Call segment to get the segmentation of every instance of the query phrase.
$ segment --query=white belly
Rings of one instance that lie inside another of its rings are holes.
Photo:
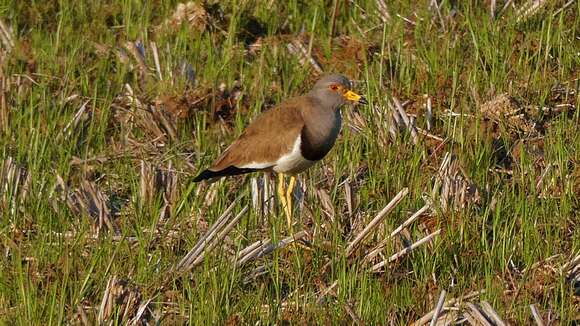
[[[295,142],[291,151],[278,159],[272,169],[276,172],[284,173],[293,174],[301,172],[305,170],[317,162],[315,161],[307,160],[302,156],[300,148],[301,144],[301,136],[299,135]]]

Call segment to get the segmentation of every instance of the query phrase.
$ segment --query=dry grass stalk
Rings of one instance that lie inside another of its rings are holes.
[[[169,27],[176,29],[185,24],[189,27],[197,31],[202,32],[207,28],[210,19],[209,15],[203,6],[193,1],[190,1],[186,3],[179,3],[171,16],[167,19],[157,28]]]
[[[275,250],[283,248],[294,242],[299,241],[307,237],[308,235],[307,231],[302,230],[281,240],[277,243],[272,243],[270,239],[262,240],[253,243],[239,252],[235,259],[236,266],[241,266],[250,261],[258,259],[273,252]]]
[[[13,32],[11,26],[0,19],[0,41],[2,46],[0,49],[0,133],[2,133],[9,128],[9,118],[10,108],[8,104],[8,98],[11,93],[10,88],[10,78],[4,74],[4,69],[5,61],[14,46]]]
[[[560,270],[562,274],[568,274],[579,268],[580,268],[580,254],[578,254],[571,260],[562,266]]]
[[[409,253],[421,245],[429,242],[442,231],[439,229],[419,240],[411,245],[412,246],[407,247],[400,251],[394,254],[386,260],[376,264],[371,267],[371,271],[375,273],[380,272],[383,267],[388,263],[390,263]]]
[[[387,118],[389,122],[387,127],[384,128],[389,132],[391,140],[395,141],[399,135],[401,131],[408,130],[411,136],[413,143],[417,144],[419,140],[418,133],[428,138],[443,142],[443,138],[428,132],[432,127],[432,111],[430,98],[428,98],[426,114],[427,126],[427,131],[416,126],[414,118],[408,115],[404,109],[404,103],[402,104],[395,98],[393,98],[394,105],[389,104],[390,116]],[[379,131],[379,139],[381,139],[381,128],[377,128]]]
[[[274,206],[274,197],[271,195],[275,193],[274,183],[270,182],[268,173],[264,173],[257,177],[251,177],[251,190],[252,204],[254,211],[258,212],[263,218],[269,215],[273,212]]]
[[[250,190],[252,201],[252,207],[254,211],[260,211],[261,209],[261,200],[260,195],[263,195],[263,191],[259,188],[258,183],[258,178],[256,177],[252,177],[250,181],[250,186],[251,192]]]
[[[105,56],[111,54],[116,55],[120,64],[127,65],[129,71],[137,70],[139,81],[138,85],[143,89],[147,89],[145,82],[155,78],[154,83],[158,85],[158,81],[165,81],[174,86],[177,81],[177,77],[184,77],[191,86],[195,86],[195,73],[191,64],[186,60],[181,60],[178,66],[170,67],[168,64],[165,75],[162,71],[162,57],[155,42],[150,42],[148,49],[140,40],[136,41],[128,41],[121,47],[114,47],[102,44],[94,43],[93,46],[97,54]],[[148,51],[152,60],[148,61],[146,55]],[[177,61],[169,59],[165,62]],[[171,56],[171,53],[166,54]]]
[[[205,185],[199,187],[196,191],[196,196],[203,196],[204,198],[203,202],[204,208],[210,207],[215,201],[218,195],[218,183],[214,183],[210,184],[204,196],[202,190],[206,188]]]
[[[466,173],[460,164],[456,156],[446,152],[435,179],[435,183],[432,190],[431,197],[434,203],[438,201],[440,209],[444,212],[451,210],[458,211],[463,209],[472,204],[476,204],[480,202],[481,198],[478,188],[468,177]]]
[[[524,3],[518,8],[516,10],[516,23],[524,22],[534,15],[539,12],[539,10],[545,6],[549,2],[546,0],[529,0]]]
[[[431,97],[427,97],[426,110],[425,115],[427,127],[428,132],[429,130],[430,132],[433,126],[433,121],[432,104]]]
[[[327,191],[321,188],[315,190],[320,203],[322,207],[323,213],[329,218],[332,223],[334,223],[335,219],[335,209],[332,201]]]
[[[335,34],[336,28],[336,20],[340,10],[340,0],[334,0],[333,11],[331,21],[330,31],[329,46],[333,45],[332,44],[332,38]]]
[[[364,117],[358,112],[354,110],[349,110],[342,113],[345,117],[345,120],[349,128],[355,133],[360,133],[368,129],[368,124]],[[378,110],[376,106],[372,107],[374,114]]]
[[[422,128],[416,127],[415,128],[419,134],[421,134],[428,138],[441,142],[443,142],[446,140],[443,138],[428,132]]]
[[[503,6],[496,15],[496,18],[498,18],[511,6],[512,8],[516,8],[515,7],[513,3],[513,0],[507,0],[504,4]]]
[[[546,177],[551,169],[553,165],[552,163],[549,163],[545,168],[541,174],[536,184],[536,192],[540,194],[544,193],[543,192],[543,184]]]
[[[150,42],[150,45],[153,56],[155,67],[156,72],[159,79],[161,82],[163,79],[163,78],[160,65],[158,50],[155,42]]]
[[[334,293],[334,287],[335,289],[338,285],[338,280],[335,280],[333,283],[322,291],[321,292],[317,300],[317,303],[320,304],[324,303],[325,299],[326,296],[332,293]]]
[[[416,220],[424,214],[430,209],[430,208],[429,204],[425,205],[412,215],[406,220],[398,227],[394,230],[392,232],[390,236],[393,237],[402,231],[402,230],[410,225]]]
[[[219,242],[220,244],[229,233],[238,223],[241,218],[248,212],[249,208],[248,206],[245,206],[223,229],[218,235],[215,239],[215,241],[211,242],[207,247],[202,253],[202,255],[198,256],[193,262],[193,267],[201,263],[206,253],[211,251],[216,247]]]
[[[66,201],[69,208],[76,214],[85,215],[91,218],[93,232],[95,232],[97,236],[103,231],[111,231],[116,235],[120,234],[118,227],[114,222],[113,215],[110,208],[108,196],[101,191],[94,182],[83,180],[79,188],[70,191],[69,192],[64,184],[60,184],[66,195]]]
[[[11,214],[15,214],[16,212],[26,199],[31,186],[32,178],[31,176],[25,168],[18,165],[12,157],[8,156],[1,162],[0,169],[0,210],[5,211],[10,211]]]
[[[541,260],[534,263],[530,266],[523,269],[521,271],[522,274],[531,272],[539,268],[544,268],[548,267],[551,269],[553,269],[551,265],[547,264],[562,255],[560,254],[556,254]]]
[[[60,134],[56,137],[60,138],[64,136],[65,139],[67,139],[71,136],[73,132],[79,125],[84,116],[86,121],[88,118],[85,117],[85,113],[88,113],[88,109],[87,104],[91,101],[89,100],[88,100],[83,103],[79,109],[75,114],[72,119],[64,128],[62,134]]]
[[[263,211],[265,216],[272,213],[274,210],[275,204],[275,200],[274,196],[275,192],[274,188],[275,186],[275,182],[271,182],[270,178],[269,180],[269,175],[265,174],[263,175],[264,191],[264,207],[263,205],[264,210]]]
[[[97,324],[102,325],[115,325],[119,324],[132,325],[149,325],[153,320],[153,308],[151,304],[151,299],[144,302],[139,288],[135,286],[131,286],[128,280],[119,279],[114,275],[108,282],[97,315]]]
[[[85,311],[85,309],[82,305],[82,304],[77,306],[77,314],[76,312],[77,319],[79,319],[80,324],[83,325],[88,326],[92,324],[89,321],[89,319]]]
[[[355,311],[350,303],[346,303],[344,306],[344,308],[347,313],[351,318],[354,325],[364,325],[364,323]]]
[[[314,69],[316,73],[321,74],[323,70],[319,63],[310,55],[308,49],[304,46],[300,40],[293,40],[292,42],[287,44],[287,48],[290,53],[298,57],[300,64],[304,66],[308,64]]]
[[[435,11],[436,16],[439,18],[440,23],[443,30],[446,30],[445,23],[445,22],[441,13],[440,6],[437,1],[438,0],[431,0],[429,7],[431,10]]]
[[[355,204],[355,198],[351,180],[348,178],[344,183],[345,200],[347,208],[348,215],[352,220]]]
[[[479,307],[474,304],[470,302],[467,302],[466,305],[469,310],[467,313],[480,324],[484,326],[492,326],[492,325],[489,320],[485,317],[479,308]]]
[[[445,290],[442,290],[439,297],[436,307],[435,307],[433,316],[430,323],[430,326],[435,326],[441,312],[443,308],[444,300],[445,300],[446,292]]]
[[[544,326],[545,324],[543,320],[539,311],[535,305],[536,304],[532,304],[528,307],[530,307],[531,313],[533,317],[536,324],[536,325],[540,326]]]
[[[383,240],[368,253],[365,257],[365,261],[370,262],[378,254],[382,251],[388,242],[395,236],[410,225],[430,209],[430,205],[424,205],[423,207],[413,214],[399,226],[394,230],[391,233],[389,237]]]
[[[473,314],[469,312],[466,312],[462,314],[462,316],[464,320],[463,322],[467,321],[467,324],[475,326],[485,326],[478,322],[478,321],[473,315]]]
[[[376,0],[377,7],[381,20],[385,23],[389,22],[391,20],[391,16],[388,10],[388,8],[384,0]]]
[[[10,83],[9,78],[6,77],[4,73],[3,63],[4,59],[4,54],[0,53],[0,135],[7,131],[9,127],[10,111],[8,96],[11,94],[10,87]]]
[[[0,19],[0,40],[6,53],[10,53],[12,49],[15,45],[14,40],[12,27],[7,23]]]
[[[555,17],[557,16],[564,10],[574,3],[577,0],[569,0],[560,8],[553,13],[553,17]]]
[[[243,280],[243,284],[247,284],[251,282],[260,276],[267,274],[271,268],[266,265],[262,265],[255,268],[245,276]]]
[[[396,110],[391,110],[391,115],[390,119],[389,128],[388,129],[392,139],[394,142],[397,138],[399,133],[399,130],[404,129],[406,128],[404,123],[401,117],[399,112]]]
[[[59,232],[55,232],[51,232],[54,236],[63,239],[61,240],[72,241],[81,237],[85,240],[92,245],[98,241],[99,241],[99,237],[95,234],[90,234],[80,233],[75,231]],[[139,239],[137,236],[111,235],[107,239],[114,243],[123,242],[127,243],[132,246],[136,245]],[[146,233],[152,233],[158,235],[159,231],[155,230],[153,232],[149,230],[142,230]],[[167,234],[174,237],[177,236],[176,232],[171,231]],[[48,244],[52,245],[60,245],[60,243],[54,242]]]
[[[437,320],[435,324],[437,326],[441,326],[458,325],[462,323],[458,309],[454,308],[449,308],[448,306],[446,311],[445,309],[445,313],[440,316]]]
[[[407,114],[400,102],[397,98],[393,97],[393,102],[396,109],[405,128],[409,130],[410,132],[413,143],[416,144],[418,143],[418,137],[417,130],[413,122]],[[401,125],[400,121],[397,121],[398,124]],[[398,118],[393,119],[396,121],[397,119]]]
[[[407,23],[412,25],[415,26],[418,24],[414,21],[406,17],[401,15],[402,14],[397,13],[396,16],[401,19]]]
[[[372,137],[377,139],[378,143],[384,148],[388,148],[391,144],[391,142],[397,139],[399,125],[392,121],[392,115],[397,112],[384,107],[376,106],[372,106],[371,109],[372,110],[371,115],[377,118],[375,119],[368,120],[356,110],[348,110],[343,113],[345,116],[345,121],[351,130],[356,133],[361,133],[368,132],[368,130],[372,130],[376,132]]]
[[[125,43],[125,48],[133,57],[137,63],[138,68],[142,79],[146,76],[149,70],[145,60],[145,49],[141,41],[129,41]]]
[[[485,293],[485,289],[480,291],[475,291],[461,297],[457,298],[453,298],[447,301],[443,305],[443,310],[447,310],[451,307],[455,307],[456,305],[461,304],[465,301],[479,296],[481,294]],[[428,323],[432,320],[433,316],[435,313],[435,309],[432,310],[418,320],[411,324],[411,326],[420,326],[424,325]]]
[[[176,117],[172,116],[162,108],[160,103],[147,104],[140,100],[135,94],[131,86],[127,83],[125,86],[126,91],[124,95],[116,100],[115,107],[120,110],[114,115],[117,120],[128,128],[128,137],[132,134],[133,127],[136,126],[143,131],[147,140],[159,147],[165,146],[167,142],[178,139],[176,124]]]
[[[141,303],[134,317],[130,320],[128,324],[131,325],[150,325],[148,324],[150,323],[146,322],[148,314],[152,314],[152,310],[150,306],[151,303],[153,299],[151,298],[146,301]]]
[[[411,325],[416,326],[424,325],[430,321],[430,325],[441,325],[460,324],[467,320],[469,324],[474,325],[501,326],[505,326],[506,324],[488,302],[484,301],[478,304],[471,302],[460,302],[469,298],[467,295],[459,300],[452,299],[445,303],[440,299],[438,302],[438,307],[441,306],[440,315],[436,315],[437,309],[433,310]],[[471,293],[470,297],[476,296]],[[477,295],[480,293],[476,292],[474,293]]]
[[[376,228],[383,220],[400,202],[408,193],[408,188],[403,188],[375,217],[348,245],[345,251],[345,254],[347,257],[351,255],[359,244],[370,234],[372,230]]]
[[[157,194],[161,192],[163,203],[160,212],[159,220],[164,220],[170,217],[171,212],[174,210],[174,206],[179,196],[178,191],[179,178],[177,173],[173,169],[172,162],[169,161],[166,169],[155,167],[145,161],[141,160],[139,196],[142,204],[153,202]]]
[[[577,295],[580,291],[580,254],[578,254],[566,264],[560,268],[561,275],[565,275],[567,283],[570,283],[575,290]]]
[[[203,257],[207,248],[213,244],[216,240],[214,240],[220,231],[225,230],[226,224],[236,204],[241,197],[237,197],[226,209],[210,228],[198,241],[194,246],[173,269],[179,273],[187,272],[195,266],[194,263],[199,261],[199,257]],[[245,207],[242,211],[243,212],[247,211],[247,207]]]
[[[245,248],[238,252],[238,253],[235,258],[236,266],[240,266],[247,262],[251,257],[255,257],[256,256],[258,252],[260,252],[262,248],[270,244],[271,240],[269,239],[265,239],[267,240],[259,240],[251,244]]]
[[[499,315],[487,301],[483,301],[480,305],[483,311],[491,322],[495,325],[498,326],[506,326],[506,324],[501,318]]]

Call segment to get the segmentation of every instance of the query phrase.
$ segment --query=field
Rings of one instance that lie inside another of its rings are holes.
[[[580,2],[559,0],[518,1],[249,1],[243,0],[198,2],[113,0],[107,1],[34,1],[0,0],[0,325],[227,324],[356,324],[411,325],[461,323],[479,325],[577,325],[580,321],[580,95]],[[276,198],[276,176],[262,173],[228,178],[212,184],[191,182],[261,112],[292,96],[303,94],[325,73],[341,73],[354,80],[354,89],[367,97],[369,105],[343,106],[343,130],[327,158],[299,176],[294,208],[295,224],[290,230]]]

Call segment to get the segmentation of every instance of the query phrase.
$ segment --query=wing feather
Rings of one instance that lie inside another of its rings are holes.
[[[260,166],[260,169],[267,169],[274,166],[279,157],[290,152],[296,139],[301,133],[305,125],[301,108],[309,99],[305,97],[300,97],[289,100],[276,107],[264,112],[253,121],[245,130],[222,154],[213,164],[208,170],[219,171],[227,168],[231,166],[239,168],[246,167],[251,165]]]

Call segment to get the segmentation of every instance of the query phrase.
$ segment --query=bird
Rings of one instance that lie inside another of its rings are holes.
[[[295,186],[297,174],[307,169],[325,157],[334,145],[341,128],[341,107],[347,103],[360,104],[368,104],[366,98],[352,91],[352,82],[341,74],[331,74],[322,77],[317,81],[309,92],[304,95],[289,99],[270,109],[263,112],[250,123],[236,140],[231,143],[208,169],[203,170],[193,181],[198,182],[205,180],[212,182],[224,177],[261,171],[278,173],[277,191],[280,203],[285,213],[289,229],[292,229],[292,193]],[[285,174],[290,176],[287,189],[284,189]]]

